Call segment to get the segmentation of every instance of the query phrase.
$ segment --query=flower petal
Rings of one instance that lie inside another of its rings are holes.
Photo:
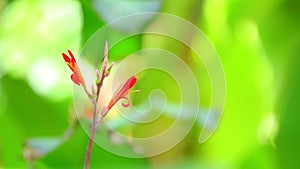
[[[134,76],[131,77],[131,78],[126,81],[129,83],[129,87],[128,85],[129,89],[130,89],[134,86],[137,80],[138,79]]]
[[[69,49],[68,52],[71,57],[71,62],[77,63],[76,62],[76,60],[73,54]]]
[[[75,73],[71,75],[71,78],[74,83],[80,86],[80,80],[77,74],[76,75]]]
[[[75,67],[76,61],[73,55],[71,55],[71,58],[67,55],[64,53],[62,53],[63,58],[67,64],[69,68],[73,71],[74,71]]]
[[[62,53],[63,59],[64,57],[65,62],[70,62],[70,60],[69,56],[68,56],[64,53]]]

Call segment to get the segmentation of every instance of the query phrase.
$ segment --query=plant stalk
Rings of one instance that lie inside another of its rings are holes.
[[[84,165],[84,169],[89,169],[90,165],[90,164],[92,149],[94,141],[95,134],[96,130],[96,126],[94,122],[93,124],[91,134],[88,144],[87,150],[86,153],[85,161]]]
[[[90,165],[90,164],[92,149],[94,141],[95,134],[96,130],[96,119],[97,105],[97,101],[93,101],[94,107],[93,114],[92,129],[88,144],[88,146],[86,152],[84,165],[84,169],[89,169]]]

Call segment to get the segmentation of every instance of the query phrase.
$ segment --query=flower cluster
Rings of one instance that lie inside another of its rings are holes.
[[[99,70],[96,70],[96,77],[97,77],[93,86],[92,87],[92,95],[89,91],[88,93],[87,87],[81,72],[75,58],[73,54],[69,49],[68,52],[69,55],[62,53],[62,56],[66,63],[73,73],[70,75],[72,81],[77,85],[82,86],[86,93],[92,100],[94,104],[97,104],[99,98],[100,90],[106,77],[109,76],[111,70],[114,65],[114,61],[108,67],[108,44],[106,41],[104,53],[104,58],[101,70],[101,74]],[[125,107],[128,107],[130,105],[130,101],[127,95],[132,92],[128,91],[136,84],[137,78],[133,75],[122,85],[118,89],[110,100],[107,106],[105,106],[100,114],[104,117],[109,111],[119,100],[124,99],[128,102],[121,104]]]

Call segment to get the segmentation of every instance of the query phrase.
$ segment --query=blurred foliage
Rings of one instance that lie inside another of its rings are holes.
[[[178,145],[171,150],[158,156],[142,159],[133,159],[116,156],[94,145],[91,168],[202,168],[227,169],[249,168],[278,169],[283,168],[296,169],[300,168],[299,154],[300,150],[299,102],[300,90],[299,66],[300,32],[300,1],[292,0],[288,1],[270,0],[256,1],[222,0],[174,0],[170,1],[148,0],[120,0],[116,1],[98,0],[64,0],[45,0],[37,1],[31,0],[9,1],[0,1],[0,154],[0,168],[26,168],[33,164],[38,168],[82,168],[88,137],[80,126],[75,125],[72,135],[65,141],[63,137],[72,121],[69,116],[73,113],[72,96],[72,84],[69,78],[69,72],[60,55],[68,49],[78,54],[94,33],[109,22],[121,16],[138,12],[161,12],[176,15],[193,23],[205,33],[214,45],[219,54],[226,74],[227,92],[224,115],[215,134],[205,144],[197,144],[198,136],[202,125],[196,124],[186,138]],[[197,78],[201,95],[201,105],[204,109],[210,105],[211,91],[209,77],[202,63],[188,47],[171,38],[152,35],[138,35],[120,42],[111,48],[110,59],[117,61],[138,50],[149,48],[158,48],[167,50],[182,58],[190,67]],[[172,79],[157,80],[159,73],[155,72],[150,75],[146,75],[139,85],[147,87],[144,92],[135,99],[144,99],[149,93],[151,88],[155,88],[159,85],[174,102],[178,97],[177,86],[172,83]],[[53,147],[43,147],[46,152],[31,164],[23,158],[26,143],[39,149],[40,144],[51,145]],[[126,35],[132,26],[130,22],[128,25],[114,27],[106,39],[117,39]],[[135,24],[137,29],[164,25],[158,18],[150,18],[149,20]],[[193,34],[178,25],[170,25],[176,31],[185,33],[196,46],[202,44],[193,38]],[[156,123],[157,129],[165,128],[172,121],[172,117],[166,116]],[[153,133],[144,126],[136,130],[137,134],[148,135]],[[103,42],[91,45],[96,50]],[[91,60],[94,64],[100,60]],[[99,48],[101,54],[103,49]]]

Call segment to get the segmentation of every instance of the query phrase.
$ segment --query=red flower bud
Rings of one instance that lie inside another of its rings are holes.
[[[69,56],[70,54],[70,58],[67,54],[63,53],[62,54],[63,57],[69,68],[72,70],[73,74],[70,76],[72,81],[76,84],[80,86],[81,84],[85,89],[86,85],[82,76],[79,68],[76,62],[75,58],[73,54],[69,49],[68,51]]]

